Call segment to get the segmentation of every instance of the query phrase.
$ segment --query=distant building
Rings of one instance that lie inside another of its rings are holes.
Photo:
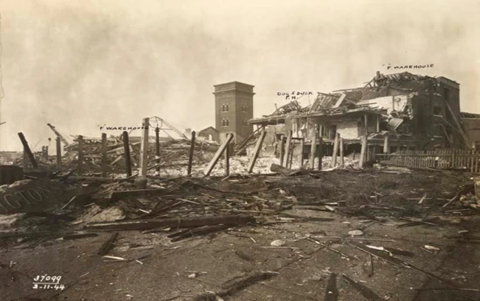
[[[206,140],[211,141],[219,142],[219,133],[214,127],[210,126],[198,132],[198,137]]]
[[[216,118],[215,127],[219,134],[219,142],[222,143],[231,132],[234,136],[233,143],[239,143],[253,133],[253,125],[248,123],[248,120],[253,119],[253,97],[255,93],[253,91],[254,86],[238,82],[237,81],[216,85],[214,85],[215,91],[213,94],[215,95],[215,112]]]

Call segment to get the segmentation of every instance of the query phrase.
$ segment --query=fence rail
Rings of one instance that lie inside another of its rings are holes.
[[[480,152],[472,150],[448,149],[438,149],[436,150],[403,150],[390,154],[376,154],[376,159],[385,164],[400,165],[398,166],[425,168],[450,169],[458,169],[468,171],[472,173],[480,173]]]

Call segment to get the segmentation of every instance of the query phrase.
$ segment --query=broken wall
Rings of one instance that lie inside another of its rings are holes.
[[[389,96],[374,98],[360,101],[356,104],[361,105],[367,105],[374,108],[385,109],[387,110],[387,114],[391,114],[392,111],[403,112],[408,102],[408,95],[399,95],[395,96]]]
[[[361,133],[360,131],[360,127],[357,120],[347,120],[341,122],[337,124],[337,133],[339,133],[341,138],[348,139],[355,139],[359,137]]]

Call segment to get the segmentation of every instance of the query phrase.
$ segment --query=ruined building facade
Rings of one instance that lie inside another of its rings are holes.
[[[219,134],[219,143],[223,142],[230,133],[234,135],[233,143],[238,143],[242,141],[247,137],[253,133],[253,125],[248,123],[249,120],[253,118],[253,97],[255,93],[253,91],[254,86],[238,82],[235,81],[214,86],[215,90],[213,94],[215,95],[215,117],[216,115],[215,127]]]
[[[363,87],[345,90],[338,90],[331,93],[319,93],[314,103],[306,107],[302,107],[294,101],[276,110],[273,114],[250,120],[249,124],[267,127],[267,132],[273,127],[275,131],[275,139],[291,129],[294,137],[305,138],[307,144],[315,133],[323,137],[323,142],[331,143],[338,133],[347,145],[359,144],[362,136],[367,136],[371,145],[383,146],[386,136],[389,141],[389,146],[394,149],[430,149],[434,147],[448,147],[461,148],[468,144],[468,140],[461,124],[459,94],[459,84],[444,77],[432,77],[412,74],[407,72],[385,75],[378,73]]]

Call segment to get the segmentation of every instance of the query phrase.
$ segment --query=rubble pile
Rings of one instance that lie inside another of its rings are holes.
[[[188,164],[190,145],[189,140],[179,139],[169,139],[160,141],[160,154],[157,159],[156,152],[156,147],[154,142],[150,141],[148,151],[149,162],[148,166],[152,169],[158,164],[163,170],[172,170],[173,175],[175,170],[182,170],[185,174],[184,170]],[[108,139],[107,150],[107,172],[114,173],[125,173],[124,147],[123,142],[119,139]],[[97,173],[101,171],[101,157],[102,143],[98,140],[85,140],[83,145],[84,163],[84,168],[90,173]],[[213,156],[218,146],[212,144],[205,141],[197,140],[195,145],[194,162],[199,165],[209,161]],[[67,168],[74,168],[78,162],[78,142],[76,141],[65,148],[66,152],[63,158],[64,164]],[[140,142],[130,142],[130,152],[133,168],[138,167],[141,149]]]

